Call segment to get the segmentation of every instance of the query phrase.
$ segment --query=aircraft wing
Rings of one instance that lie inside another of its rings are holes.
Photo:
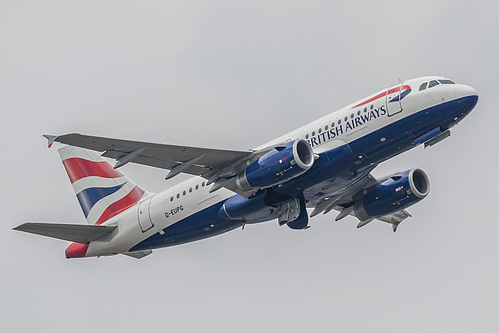
[[[130,162],[171,170],[166,178],[171,178],[180,173],[202,176],[210,181],[208,183],[215,182],[220,179],[229,179],[245,168],[248,161],[251,163],[271,148],[256,152],[251,150],[228,150],[170,145],[92,136],[74,133],[59,136],[43,135],[49,140],[49,148],[53,142],[58,142],[87,149],[103,152],[102,156],[118,160],[114,168],[120,167]],[[237,192],[237,188],[229,188],[233,190]]]
[[[59,239],[83,244],[92,241],[103,238],[117,228],[117,226],[88,225],[76,224],[45,223],[44,223],[28,222],[13,228],[16,230],[36,234]]]

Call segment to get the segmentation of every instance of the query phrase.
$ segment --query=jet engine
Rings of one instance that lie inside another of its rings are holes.
[[[256,223],[272,220],[277,218],[280,226],[285,224],[292,229],[303,229],[307,227],[308,223],[308,215],[306,209],[306,204],[304,198],[296,198],[274,192],[270,188],[264,191],[260,191],[248,198],[239,195],[235,195],[226,200],[219,210],[218,215],[222,219],[226,219],[243,221],[247,224]]]
[[[427,175],[420,169],[410,169],[389,178],[364,195],[361,199],[357,200],[354,205],[354,211],[357,217],[362,221],[394,213],[404,209],[422,200],[428,195],[430,187]]]
[[[265,192],[261,191],[256,194],[248,198],[243,197],[239,195],[234,195],[227,200],[219,210],[219,217],[222,219],[242,220],[248,223],[253,223],[265,221],[275,218],[277,218],[277,208],[265,204]]]
[[[251,164],[243,171],[236,176],[236,183],[239,188],[244,191],[250,191],[261,188],[265,188],[275,186],[295,177],[299,176],[311,168],[314,162],[314,154],[312,148],[304,139],[292,141],[278,147],[267,153]]]

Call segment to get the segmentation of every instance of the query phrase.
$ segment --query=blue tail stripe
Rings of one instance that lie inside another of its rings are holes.
[[[85,217],[88,217],[89,212],[96,203],[103,198],[108,196],[116,192],[123,187],[126,183],[113,187],[96,187],[90,188],[83,190],[76,195],[82,209],[84,213]]]

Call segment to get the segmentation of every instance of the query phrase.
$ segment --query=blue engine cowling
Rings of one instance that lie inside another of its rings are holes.
[[[280,194],[269,189],[264,191],[260,191],[247,198],[237,194],[227,199],[219,210],[218,214],[219,218],[226,220],[235,220],[242,221],[247,224],[263,222],[274,219],[278,219],[280,225],[286,224],[289,228],[298,230],[305,229],[308,225],[309,220],[306,208],[306,203],[304,197],[296,198]]]
[[[270,220],[278,217],[276,208],[266,205],[265,200],[265,192],[258,192],[258,193],[248,198],[246,198],[240,195],[235,195],[226,200],[226,201],[220,209],[218,214],[221,219],[241,220],[247,223],[256,223]]]
[[[281,184],[288,180],[299,176],[311,168],[314,162],[314,154],[309,144],[304,140],[300,139],[287,143],[272,150],[264,155],[247,167],[244,171],[237,175],[236,180],[237,186],[244,191],[249,191],[261,188],[266,188]]]
[[[427,175],[421,169],[410,169],[394,176],[380,184],[354,203],[354,211],[357,217],[362,221],[394,213],[404,209],[422,200],[428,195],[430,187]]]

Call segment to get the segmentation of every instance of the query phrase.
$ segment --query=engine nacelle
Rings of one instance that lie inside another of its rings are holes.
[[[255,223],[277,218],[277,209],[273,207],[266,205],[265,200],[265,192],[260,192],[248,198],[246,198],[240,195],[234,195],[227,200],[220,209],[218,214],[221,219],[240,220],[245,221],[245,223]]]
[[[363,196],[363,198],[355,202],[354,207],[355,214],[361,221],[383,216],[389,214],[402,210],[422,200],[428,195],[430,187],[427,175],[420,169],[411,169],[396,175],[385,181]]]
[[[304,140],[300,139],[288,143],[272,150],[261,157],[250,165],[242,172],[237,175],[236,182],[237,186],[244,191],[250,191],[261,188],[268,188],[282,183],[288,180],[299,176],[311,168],[314,162],[314,154],[312,149],[308,143]]]

